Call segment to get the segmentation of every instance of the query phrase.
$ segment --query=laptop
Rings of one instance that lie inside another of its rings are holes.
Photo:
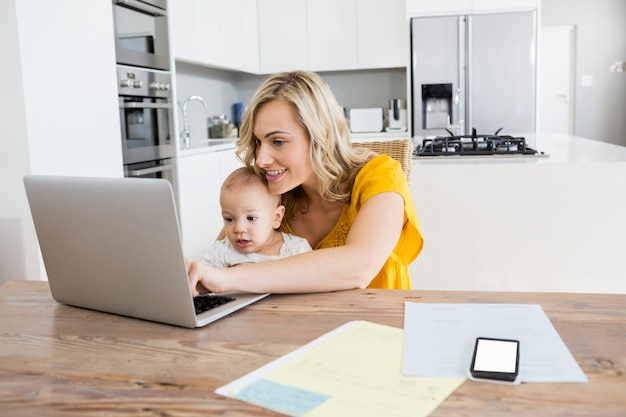
[[[58,303],[190,328],[202,327],[265,297],[270,294],[231,293],[202,295],[206,301],[228,302],[198,315],[188,281],[172,188],[168,180],[139,178],[101,178],[58,176],[25,175],[24,183],[52,295]],[[228,297],[224,298],[206,300],[207,297]]]

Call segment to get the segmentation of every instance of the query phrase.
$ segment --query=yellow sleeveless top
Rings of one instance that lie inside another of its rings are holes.
[[[331,232],[320,241],[314,249],[334,247],[344,245],[349,231],[360,208],[370,197],[385,192],[396,192],[404,198],[404,218],[402,231],[399,239],[391,254],[379,272],[369,284],[368,288],[407,289],[411,288],[408,266],[421,252],[423,245],[423,241],[409,187],[399,162],[386,155],[379,155],[366,163],[357,174],[353,188],[350,201],[345,204],[341,215]],[[289,233],[294,234],[288,222],[284,220],[279,230]]]

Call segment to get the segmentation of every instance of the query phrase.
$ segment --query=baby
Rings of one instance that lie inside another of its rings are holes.
[[[265,180],[259,177],[250,169],[243,167],[234,171],[224,180],[220,192],[220,201],[226,237],[216,241],[205,255],[204,260],[215,267],[228,267],[243,263],[257,262],[281,258],[313,250],[306,239],[275,230],[280,226],[286,208],[280,204],[280,196],[270,194]]]

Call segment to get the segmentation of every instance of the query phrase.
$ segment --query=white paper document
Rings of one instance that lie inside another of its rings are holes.
[[[488,337],[520,340],[520,378],[522,382],[587,382],[587,378],[571,354],[540,305],[530,304],[442,304],[405,302],[405,312],[402,373],[408,376],[435,377],[466,377],[476,337]]]
[[[363,417],[426,417],[463,382],[465,378],[418,378],[403,376],[400,369],[403,334],[402,329],[363,321],[355,321],[347,323],[290,353],[216,390],[218,394],[250,403],[291,416],[314,417],[356,416]]]

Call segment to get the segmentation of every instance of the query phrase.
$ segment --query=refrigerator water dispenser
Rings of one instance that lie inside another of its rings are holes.
[[[422,120],[423,124],[422,129],[444,129],[449,125],[452,118],[452,83],[446,83],[444,84],[422,84],[422,112],[423,110]]]

